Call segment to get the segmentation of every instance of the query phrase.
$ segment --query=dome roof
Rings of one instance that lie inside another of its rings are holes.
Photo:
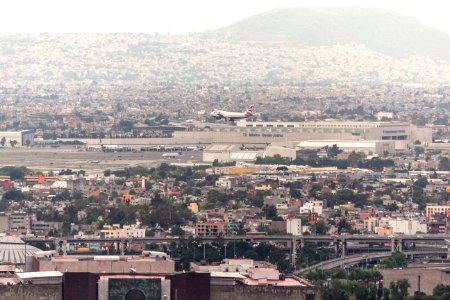
[[[4,263],[21,264],[25,264],[25,256],[29,256],[33,255],[33,253],[37,251],[41,251],[40,249],[29,245],[25,245],[25,242],[19,238],[10,236],[0,237],[0,260]]]

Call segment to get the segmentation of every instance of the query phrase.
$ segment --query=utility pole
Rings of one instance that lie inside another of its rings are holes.
[[[27,251],[26,253],[27,240],[25,235],[25,237],[24,241],[25,239],[24,252],[24,264],[25,266],[23,271],[26,272],[27,272],[26,267],[26,259]]]
[[[234,250],[233,250],[234,252],[234,258],[236,258],[236,236],[237,232],[233,231],[232,233],[234,236],[233,243],[234,241],[234,248],[233,246]]]
[[[206,253],[205,248],[206,244],[207,243],[203,242],[203,260],[206,261]]]

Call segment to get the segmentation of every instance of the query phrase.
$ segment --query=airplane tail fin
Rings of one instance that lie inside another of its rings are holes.
[[[253,111],[254,105],[249,105],[246,112],[245,113],[246,117],[250,117],[253,116]]]

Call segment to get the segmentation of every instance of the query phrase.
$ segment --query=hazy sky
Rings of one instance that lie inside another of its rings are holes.
[[[105,32],[168,33],[184,33],[219,28],[253,15],[279,7],[308,6],[364,6],[381,7],[398,11],[410,15],[431,26],[450,34],[450,20],[448,16],[450,5],[446,0],[344,0],[206,0],[69,0],[0,0],[0,34],[34,33],[45,32]]]

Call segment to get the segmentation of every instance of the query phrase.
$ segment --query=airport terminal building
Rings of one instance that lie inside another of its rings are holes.
[[[102,145],[114,145],[138,147],[147,147],[151,145],[187,145],[210,144],[232,144],[251,148],[254,144],[258,149],[265,148],[269,145],[295,149],[300,142],[325,140],[332,141],[378,141],[377,152],[380,146],[387,147],[386,151],[391,152],[393,143],[393,152],[399,152],[414,148],[415,141],[420,141],[422,146],[426,147],[432,143],[432,128],[418,127],[406,122],[373,122],[337,121],[305,122],[249,122],[245,120],[239,120],[235,126],[228,124],[216,124],[212,126],[185,131],[174,131],[172,137],[168,138],[116,139],[102,139]],[[100,145],[99,139],[77,139],[89,145]],[[290,157],[295,157],[295,150],[291,150],[292,153],[285,153]],[[271,149],[273,153],[278,153],[280,149]]]
[[[343,140],[358,141],[363,140],[378,141],[393,141],[395,150],[400,151],[413,147],[415,141],[418,140],[425,146],[432,142],[432,132],[430,128],[420,128],[408,123],[402,122],[365,122],[343,121],[301,122],[249,122],[245,120],[241,120],[236,123],[236,126],[224,126],[212,128],[208,131],[174,132],[174,138],[179,140],[188,139],[195,141],[209,143],[264,144],[294,141],[300,142],[311,140]]]
[[[34,142],[34,131],[32,130],[23,130],[21,131],[0,131],[0,140],[2,143],[0,146],[9,147],[26,147],[33,146]]]

